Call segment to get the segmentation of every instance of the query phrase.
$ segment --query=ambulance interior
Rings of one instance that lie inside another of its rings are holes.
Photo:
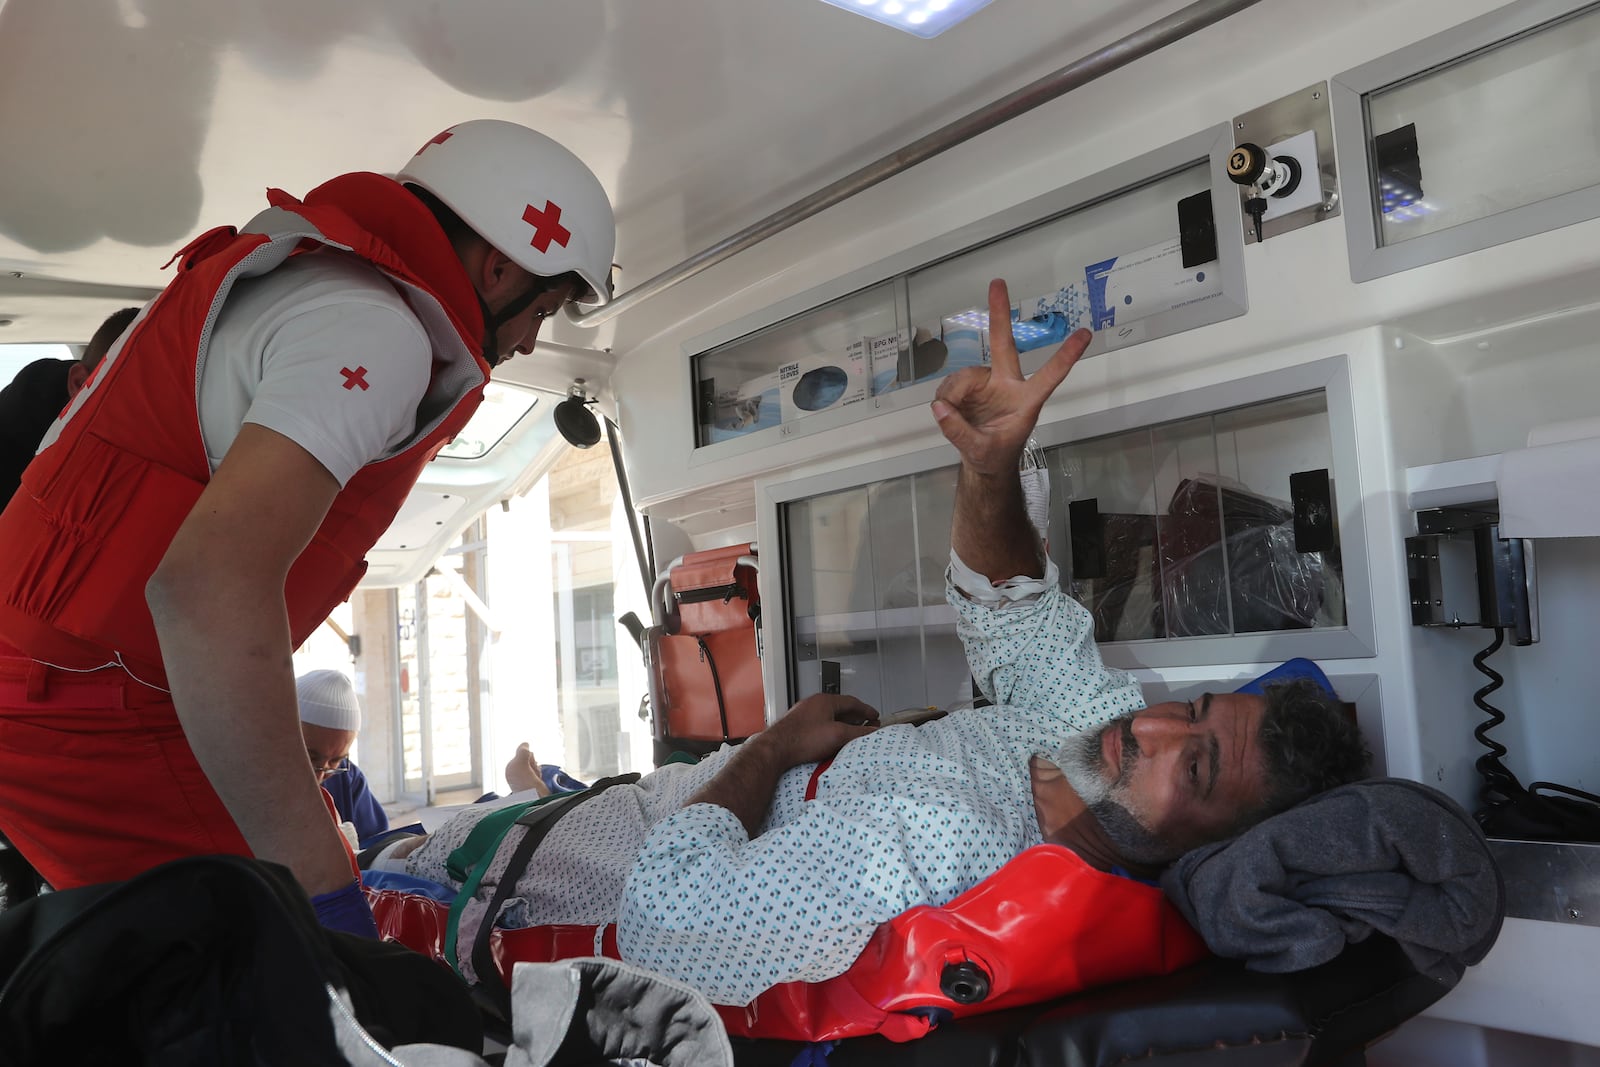
[[[1600,793],[1600,664],[1591,651],[1591,598],[1600,595],[1600,347],[1600,5],[1571,0],[1097,0],[1067,5],[991,0],[931,39],[879,20],[901,7],[937,21],[956,0],[701,0],[693,5],[341,0],[0,0],[0,382],[30,360],[80,346],[109,312],[156,295],[166,257],[206,227],[251,218],[268,184],[299,194],[339,172],[397,168],[427,135],[469,117],[505,117],[550,133],[595,168],[619,220],[615,305],[550,321],[535,352],[500,366],[473,423],[429,466],[350,599],[297,655],[295,666],[349,671],[367,712],[354,756],[393,815],[426,819],[493,789],[518,742],[583,781],[653,766],[647,666],[619,615],[660,616],[658,577],[687,552],[753,543],[758,554],[766,715],[824,688],[855,695],[885,711],[970,704],[974,694],[943,593],[956,460],[928,412],[940,378],[986,361],[986,282],[1006,277],[1025,371],[1035,369],[1073,325],[1091,326],[1096,342],[1043,412],[1030,458],[1050,473],[1049,544],[1069,589],[1091,609],[1106,662],[1135,671],[1150,701],[1231,688],[1294,656],[1315,660],[1355,709],[1380,773],[1435,785],[1470,811],[1479,806],[1487,649],[1503,761],[1519,781]],[[1600,844],[1582,831],[1494,842],[1509,905],[1499,942],[1456,988],[1366,1052],[1368,1064],[1599,1064]]]

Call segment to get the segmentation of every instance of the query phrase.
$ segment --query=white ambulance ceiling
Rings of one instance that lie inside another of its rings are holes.
[[[467,117],[502,117],[540,128],[570,146],[595,168],[617,205],[623,289],[895,147],[1182,5],[1182,0],[998,0],[935,40],[921,40],[816,0],[67,0],[0,0],[0,320],[0,341],[83,341],[103,314],[163,284],[161,265],[187,238],[212,225],[249,219],[270,184],[297,194],[343,170],[395,170],[431,133]],[[610,345],[613,333],[557,324],[552,339],[583,348]]]

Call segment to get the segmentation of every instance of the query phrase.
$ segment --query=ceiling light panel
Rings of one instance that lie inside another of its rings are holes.
[[[822,0],[833,6],[859,14],[925,39],[933,38],[988,5],[992,0]]]

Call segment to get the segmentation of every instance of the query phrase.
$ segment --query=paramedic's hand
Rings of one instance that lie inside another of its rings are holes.
[[[879,715],[875,709],[851,695],[815,694],[799,701],[775,723],[746,743],[757,744],[774,752],[785,768],[830,759],[848,742],[877,730]]]
[[[341,931],[376,940],[379,936],[374,916],[366,899],[359,880],[354,880],[341,889],[310,897],[319,924],[328,929]]]
[[[975,473],[1014,476],[1022,453],[1044,403],[1065,378],[1093,339],[1090,330],[1077,330],[1030,379],[1024,379],[1011,330],[1010,301],[1005,281],[995,278],[988,287],[990,364],[989,368],[966,367],[942,379],[931,409],[944,435],[958,449],[964,465]]]

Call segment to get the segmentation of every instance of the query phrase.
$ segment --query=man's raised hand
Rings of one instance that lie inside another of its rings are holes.
[[[943,434],[956,447],[966,467],[984,474],[1013,473],[1043,405],[1089,346],[1093,336],[1087,329],[1074,332],[1032,377],[1024,380],[1011,329],[1009,292],[1003,279],[992,280],[988,292],[990,361],[989,368],[964,368],[942,380],[931,408]]]

